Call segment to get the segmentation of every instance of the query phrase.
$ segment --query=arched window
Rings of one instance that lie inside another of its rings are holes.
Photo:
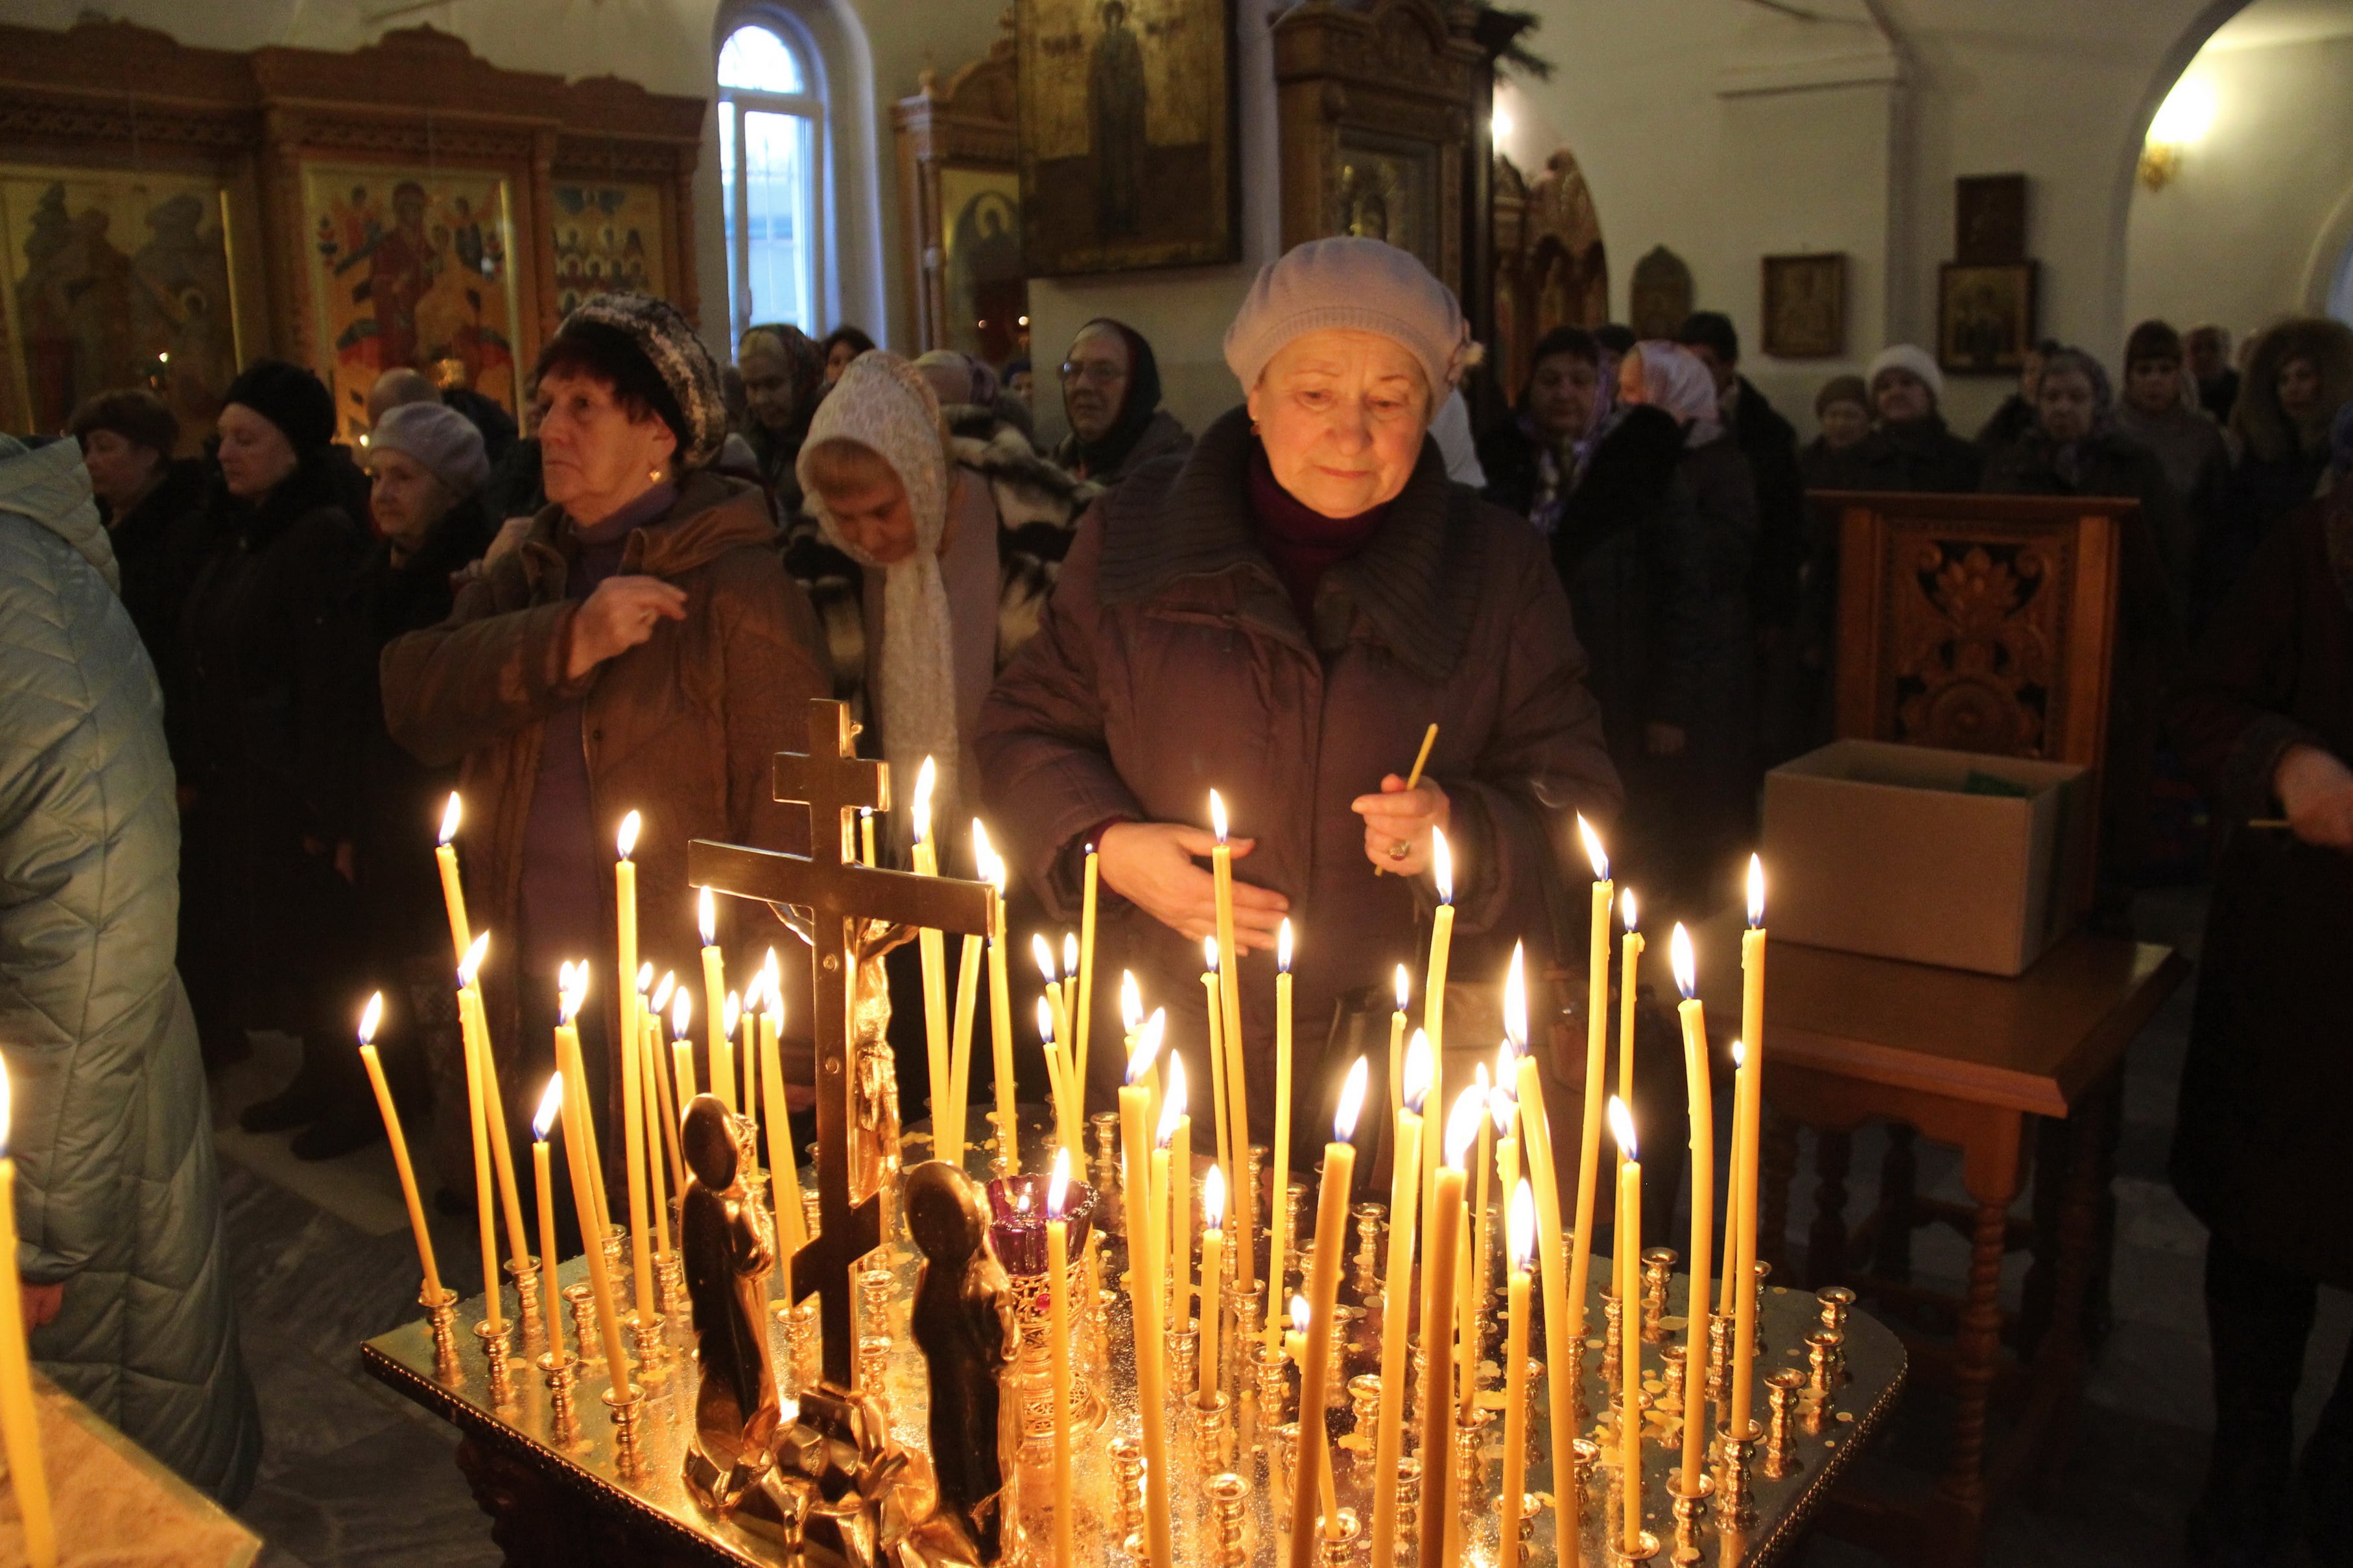
[[[718,61],[719,121],[723,216],[726,233],[731,319],[736,336],[755,321],[791,322],[813,332],[818,322],[823,289],[819,206],[824,188],[825,110],[822,80],[814,68],[814,55],[783,25],[762,21],[739,26],[724,40]]]

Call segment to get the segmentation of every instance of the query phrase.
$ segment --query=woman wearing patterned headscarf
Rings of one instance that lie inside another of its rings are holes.
[[[1722,419],[1714,376],[1688,349],[1651,339],[1636,344],[1620,364],[1619,393],[1623,403],[1656,408],[1673,418],[1683,433],[1677,479],[1689,490],[1698,521],[1703,610],[1687,735],[1653,725],[1647,747],[1654,755],[1683,758],[1665,793],[1680,827],[1671,837],[1672,864],[1665,879],[1673,893],[1704,905],[1730,885],[1735,863],[1751,846],[1757,776],[1755,727],[1756,660],[1747,586],[1759,529],[1757,505],[1749,465]]]

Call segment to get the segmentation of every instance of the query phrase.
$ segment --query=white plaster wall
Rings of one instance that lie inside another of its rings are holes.
[[[2123,324],[2160,316],[2185,329],[2202,321],[2220,322],[2242,334],[2286,313],[2327,309],[2329,289],[2353,237],[2353,36],[2267,47],[2206,50],[2190,68],[2214,93],[2216,114],[2207,136],[2185,153],[2177,175],[2159,191],[2136,186],[2130,210]]]

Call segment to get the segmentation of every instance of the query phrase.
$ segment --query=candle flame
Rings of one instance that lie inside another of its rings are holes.
[[[1480,1125],[1485,1115],[1484,1092],[1475,1086],[1465,1089],[1457,1099],[1447,1119],[1443,1144],[1444,1163],[1458,1172],[1465,1169],[1470,1152],[1475,1142]]]
[[[633,809],[622,819],[617,837],[617,847],[619,859],[626,861],[630,858],[640,833],[641,824],[640,813]]]
[[[1678,921],[1672,928],[1670,948],[1672,970],[1680,993],[1685,1000],[1692,1000],[1696,994],[1695,963],[1692,942],[1683,923]]]
[[[1487,1095],[1493,1087],[1486,1065],[1482,1061],[1474,1068],[1474,1082],[1482,1100],[1482,1105]]]
[[[1066,931],[1064,935],[1062,956],[1062,971],[1065,975],[1075,975],[1079,968],[1079,942],[1076,933]]]
[[[1136,1033],[1136,1043],[1129,1057],[1124,1078],[1125,1084],[1132,1086],[1141,1083],[1149,1072],[1161,1047],[1165,1031],[1165,1011],[1156,1009],[1152,1016]]]
[[[1533,1191],[1527,1180],[1523,1177],[1514,1189],[1509,1208],[1508,1229],[1511,1252],[1516,1270],[1526,1273],[1533,1258],[1535,1237],[1535,1215]]]
[[[1132,1035],[1141,1026],[1144,1016],[1139,989],[1132,971],[1123,970],[1120,985],[1120,1007],[1124,1033]]]
[[[1409,995],[1409,979],[1407,966],[1401,963],[1396,966],[1394,978],[1396,1011],[1401,1014],[1407,1011]]]
[[[927,843],[930,832],[933,798],[936,785],[936,766],[934,758],[926,755],[918,773],[912,801],[913,838],[915,843]]]
[[[1213,788],[1209,793],[1209,808],[1214,834],[1220,845],[1225,845],[1229,837],[1229,823],[1224,805],[1218,791]]]
[[[649,960],[640,965],[636,976],[634,988],[638,996],[643,997],[649,992],[653,977],[653,964]]]
[[[1368,1066],[1366,1058],[1361,1055],[1356,1058],[1346,1077],[1334,1121],[1334,1138],[1335,1142],[1351,1142],[1366,1090]]]
[[[1293,930],[1291,921],[1286,917],[1280,924],[1278,937],[1278,967],[1280,972],[1288,973],[1292,966],[1294,941]]]
[[[702,944],[706,948],[715,944],[715,899],[712,889],[705,887],[700,890],[698,900],[698,924]]]
[[[533,1121],[533,1131],[536,1141],[543,1142],[549,1137],[560,1112],[563,1092],[563,1077],[560,1071],[552,1074],[544,1089]]]
[[[1497,1054],[1495,1091],[1517,1106],[1517,1054],[1507,1040],[1499,1044]]]
[[[670,1018],[674,1040],[683,1040],[689,1037],[692,1007],[692,994],[689,988],[680,985],[670,1002]]]
[[[1576,817],[1576,824],[1593,870],[1594,879],[1598,881],[1608,881],[1610,875],[1609,859],[1598,835],[1580,812]]]
[[[1037,1001],[1037,1027],[1041,1043],[1050,1046],[1054,1043],[1053,1017],[1050,1000],[1041,994]]]
[[[676,987],[675,972],[664,972],[652,990],[649,1005],[652,1012],[658,1016],[670,1005],[671,995]]]
[[[1059,978],[1051,945],[1042,933],[1033,933],[1032,943],[1033,957],[1047,984],[1056,984]]]
[[[781,1016],[785,1009],[781,994],[781,977],[780,965],[776,949],[772,946],[766,950],[762,973],[772,1011]]]
[[[589,965],[586,960],[566,966],[561,994],[561,1021],[567,1026],[573,1024],[586,1001],[589,984]]]
[[[0,1154],[5,1154],[13,1109],[13,1092],[4,1059],[0,1061]],[[11,1332],[15,1325],[10,1325]]]
[[[1613,1138],[1624,1158],[1631,1163],[1639,1159],[1634,1124],[1630,1113],[1622,1099],[1613,1095],[1609,1100],[1608,1116]]]
[[[725,994],[723,1014],[723,1033],[730,1042],[734,1038],[741,1017],[742,1006],[740,995],[732,990]]]
[[[1405,1054],[1402,1073],[1402,1101],[1406,1109],[1419,1116],[1422,1113],[1430,1091],[1432,1070],[1431,1051],[1426,1033],[1422,1028],[1415,1028]]]
[[[1212,974],[1219,973],[1219,951],[1217,940],[1214,936],[1204,937],[1203,946],[1205,972]]]
[[[1734,1066],[1737,1069],[1745,1066],[1746,1051],[1745,1042],[1736,1038],[1731,1042],[1730,1052]]]
[[[1487,1102],[1487,1112],[1498,1138],[1509,1136],[1516,1112],[1516,1101],[1499,1085],[1490,1090]]]
[[[481,967],[486,959],[489,932],[486,931],[477,934],[461,959],[458,972],[460,987],[472,987],[476,983]]]
[[[1620,900],[1623,929],[1630,933],[1639,930],[1636,896],[1633,889],[1630,887],[1621,891]]]
[[[1187,1115],[1187,1081],[1181,1056],[1171,1052],[1160,1121],[1155,1134],[1155,1143],[1164,1149],[1173,1141],[1177,1121]]]
[[[363,1046],[371,1044],[382,1019],[384,1009],[383,994],[380,991],[372,994],[364,1008],[358,1028],[358,1041]]]
[[[438,832],[438,844],[445,846],[450,844],[459,829],[462,816],[462,805],[460,795],[453,791],[448,798]]]
[[[973,839],[976,878],[983,881],[994,881],[993,868],[996,858],[991,841],[982,822],[976,816],[973,822]]]
[[[1746,889],[1748,925],[1752,930],[1763,925],[1765,900],[1765,881],[1760,857],[1752,853],[1747,871]]]
[[[1046,1214],[1050,1220],[1060,1219],[1063,1215],[1070,1178],[1068,1148],[1058,1149],[1047,1193]]]
[[[1432,868],[1440,902],[1451,905],[1453,899],[1453,868],[1451,851],[1444,831],[1433,828]]]
[[[1528,1038],[1527,999],[1525,964],[1524,943],[1515,942],[1506,976],[1504,992],[1504,1022],[1507,1043],[1515,1049],[1524,1047]]]
[[[1221,1170],[1213,1163],[1204,1179],[1202,1192],[1202,1212],[1205,1229],[1213,1230],[1221,1229],[1226,1198],[1225,1184]]]
[[[1312,1320],[1312,1313],[1308,1303],[1303,1295],[1294,1293],[1292,1298],[1289,1311],[1293,1331],[1303,1336],[1308,1332]]]

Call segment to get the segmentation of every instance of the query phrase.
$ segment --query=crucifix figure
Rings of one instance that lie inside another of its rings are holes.
[[[787,1296],[794,1302],[819,1294],[823,1380],[844,1394],[854,1387],[851,1265],[881,1244],[880,1193],[853,1203],[850,1155],[856,1123],[852,1011],[861,926],[870,920],[975,935],[990,935],[1002,919],[995,890],[988,885],[863,867],[854,850],[855,815],[860,807],[887,812],[891,796],[886,764],[854,755],[855,726],[841,701],[810,700],[807,751],[776,755],[773,788],[778,802],[807,804],[811,817],[811,853],[807,857],[698,840],[689,846],[689,880],[696,885],[807,911],[814,980],[819,1230],[790,1260]]]

